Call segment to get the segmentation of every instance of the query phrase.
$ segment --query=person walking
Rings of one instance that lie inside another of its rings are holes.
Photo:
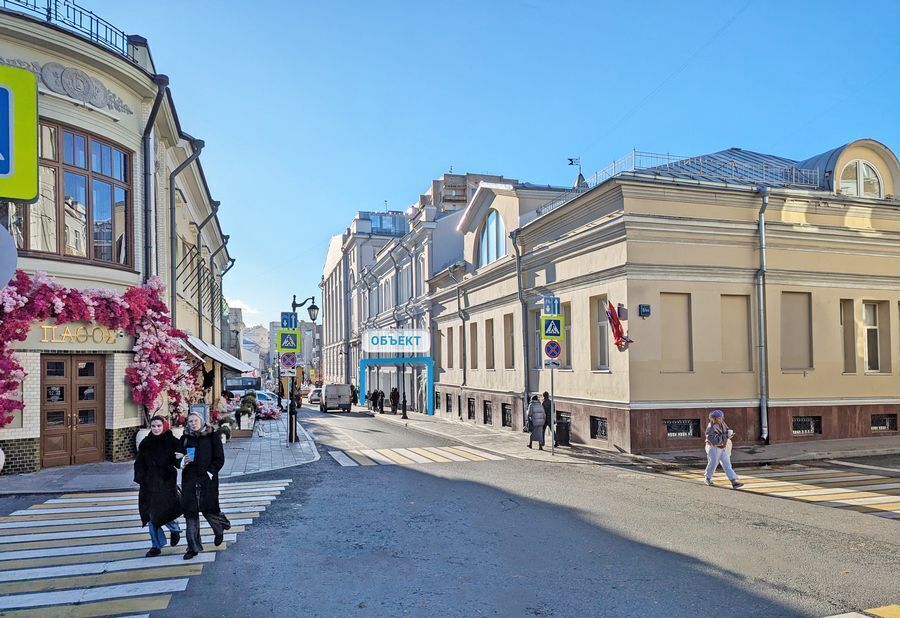
[[[181,501],[177,486],[177,471],[180,443],[171,432],[165,419],[157,415],[150,419],[150,433],[140,443],[134,465],[134,481],[139,484],[138,505],[142,526],[148,526],[151,543],[151,548],[146,554],[146,558],[159,556],[166,542],[163,526],[170,531],[170,546],[176,546],[180,539],[181,529],[176,519],[182,514]]]
[[[379,389],[378,394],[378,403],[379,413],[384,413],[384,405],[385,395],[384,391]]]
[[[390,405],[392,414],[396,414],[400,398],[399,390],[395,387],[391,389],[390,398]]]
[[[224,463],[224,450],[219,432],[203,420],[199,414],[191,413],[188,417],[187,426],[181,440],[180,450],[185,454],[182,460],[182,506],[186,522],[188,549],[184,556],[184,560],[190,560],[203,550],[200,532],[199,515],[201,511],[214,532],[214,543],[217,547],[223,542],[224,532],[231,527],[229,520],[221,511],[219,504],[219,485],[218,474]]]
[[[528,444],[528,448],[532,448],[532,442],[536,440],[539,444],[539,450],[543,450],[544,442],[544,426],[547,418],[545,413],[544,408],[539,400],[537,395],[533,395],[528,410],[528,420],[531,426],[531,430]]]
[[[707,486],[714,486],[712,478],[720,463],[734,490],[743,486],[733,469],[730,461],[729,442],[734,433],[725,423],[723,410],[715,409],[709,415],[709,423],[706,429],[706,449],[708,461],[705,473],[705,482]]]
[[[358,392],[357,388],[355,384],[351,384],[350,388],[351,392],[351,401],[352,405],[356,406],[358,403]]]
[[[552,404],[549,392],[544,391],[543,396],[542,405],[546,419],[544,428],[550,432],[554,447],[558,446],[555,433],[554,434]]]
[[[365,397],[367,408],[370,411],[372,411],[372,392],[368,390]]]

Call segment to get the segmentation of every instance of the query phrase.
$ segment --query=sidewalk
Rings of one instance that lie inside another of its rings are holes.
[[[519,431],[491,428],[469,422],[451,420],[410,412],[408,420],[403,420],[399,415],[385,414],[374,414],[374,418],[387,422],[403,425],[415,430],[453,440],[509,458],[571,464],[625,465],[654,465],[652,459],[620,452],[578,445],[556,447],[555,454],[551,455],[549,436],[543,451],[538,450],[536,442],[533,449],[527,448],[528,434]],[[367,412],[364,406],[355,406],[354,411]]]
[[[240,477],[244,475],[296,466],[317,461],[320,457],[313,440],[298,422],[299,442],[287,447],[287,413],[280,420],[260,421],[252,437],[230,440],[225,446],[225,464],[220,473],[220,479]],[[120,489],[134,489],[133,476],[133,461],[116,463],[105,462],[49,468],[30,474],[0,476],[0,495],[36,493],[60,493],[76,491],[98,491]]]

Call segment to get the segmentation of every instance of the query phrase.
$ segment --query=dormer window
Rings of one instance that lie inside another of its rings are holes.
[[[840,193],[849,196],[859,196],[873,198],[882,198],[882,184],[877,171],[870,163],[862,160],[855,160],[847,164],[841,173],[840,182]]]
[[[507,255],[506,235],[504,225],[502,219],[496,210],[490,210],[486,217],[482,228],[479,249],[479,253],[478,266],[481,267],[491,263]]]

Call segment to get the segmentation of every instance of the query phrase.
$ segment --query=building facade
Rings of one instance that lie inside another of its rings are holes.
[[[701,448],[707,415],[714,408],[723,408],[740,444],[897,435],[897,415],[900,404],[898,328],[900,321],[900,202],[895,198],[900,166],[889,148],[865,138],[802,161],[734,149],[690,159],[632,152],[627,161],[597,175],[583,186],[549,200],[512,184],[482,184],[456,228],[464,237],[464,261],[430,278],[438,382],[433,395],[441,416],[521,432],[525,397],[551,389],[538,330],[542,296],[559,296],[565,321],[560,369],[555,372],[555,397],[559,418],[570,425],[572,442],[636,452]],[[606,310],[611,303],[633,344],[615,346]]]
[[[39,82],[39,197],[33,204],[0,203],[0,221],[10,232],[18,247],[19,267],[28,273],[45,272],[67,288],[105,288],[121,292],[159,274],[166,285],[175,324],[205,344],[221,346],[222,301],[221,278],[231,262],[199,160],[185,169],[175,182],[175,219],[169,217],[169,175],[201,145],[181,128],[166,77],[156,72],[146,40],[111,28],[103,30],[91,27],[99,18],[81,9],[75,21],[57,22],[27,3],[8,3],[0,11],[0,63],[33,71]],[[26,407],[0,433],[0,445],[8,458],[3,473],[27,472],[50,466],[129,458],[134,454],[135,435],[143,420],[142,411],[132,403],[124,372],[133,357],[133,338],[94,324],[35,324],[24,342],[13,346],[27,374],[20,392]],[[196,349],[192,358],[205,364],[206,372],[218,372],[218,364]],[[174,244],[175,260],[169,257]]]

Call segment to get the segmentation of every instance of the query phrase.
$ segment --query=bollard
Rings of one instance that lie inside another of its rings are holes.
[[[407,401],[405,391],[402,396],[401,407],[402,411],[402,415],[401,418],[403,419],[407,419],[408,421],[407,410]]]

